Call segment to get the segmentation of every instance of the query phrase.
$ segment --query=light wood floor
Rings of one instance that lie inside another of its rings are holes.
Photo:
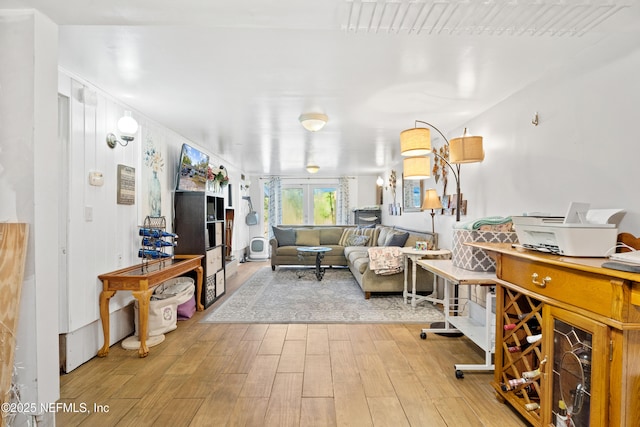
[[[466,338],[449,338],[432,334],[424,341],[419,336],[423,325],[409,324],[199,324],[205,314],[223,301],[258,269],[269,264],[260,262],[239,264],[238,272],[227,280],[227,295],[204,312],[197,312],[192,319],[179,322],[178,329],[166,335],[165,342],[151,349],[148,357],[139,359],[136,351],[123,350],[119,344],[112,346],[107,358],[95,358],[61,378],[61,403],[75,406],[76,411],[86,407],[91,414],[66,410],[57,411],[57,426],[303,426],[486,426],[507,427],[528,425],[508,405],[498,402],[489,384],[492,374],[467,372],[464,379],[455,379],[453,363],[483,363],[483,354]]]

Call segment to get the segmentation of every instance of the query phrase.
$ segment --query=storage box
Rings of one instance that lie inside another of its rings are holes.
[[[484,250],[465,245],[465,243],[470,242],[505,243],[517,243],[517,234],[513,232],[485,231],[458,229],[454,229],[452,255],[452,262],[454,266],[474,271],[490,272],[495,271],[495,262]]]

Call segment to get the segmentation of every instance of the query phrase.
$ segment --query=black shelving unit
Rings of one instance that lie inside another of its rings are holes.
[[[225,217],[224,198],[212,193],[202,192],[188,192],[176,192],[174,198],[174,231],[180,237],[179,242],[174,251],[175,254],[181,254],[204,255],[202,303],[206,309],[218,298],[225,293]]]

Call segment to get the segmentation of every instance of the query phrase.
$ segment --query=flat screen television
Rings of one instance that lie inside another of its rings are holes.
[[[210,156],[186,144],[183,144],[181,152],[178,172],[177,177],[177,182],[176,191],[206,191],[206,186],[207,170]]]

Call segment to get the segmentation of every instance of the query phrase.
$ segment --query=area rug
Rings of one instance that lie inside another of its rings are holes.
[[[398,294],[373,295],[368,300],[364,298],[364,293],[348,269],[327,269],[322,281],[317,280],[311,269],[306,270],[303,276],[299,278],[300,269],[292,268],[279,268],[273,272],[269,266],[258,271],[221,305],[203,319],[202,323],[420,323],[427,324],[444,319],[442,313],[430,303],[422,303],[413,309],[410,304],[404,304],[402,296]]]

